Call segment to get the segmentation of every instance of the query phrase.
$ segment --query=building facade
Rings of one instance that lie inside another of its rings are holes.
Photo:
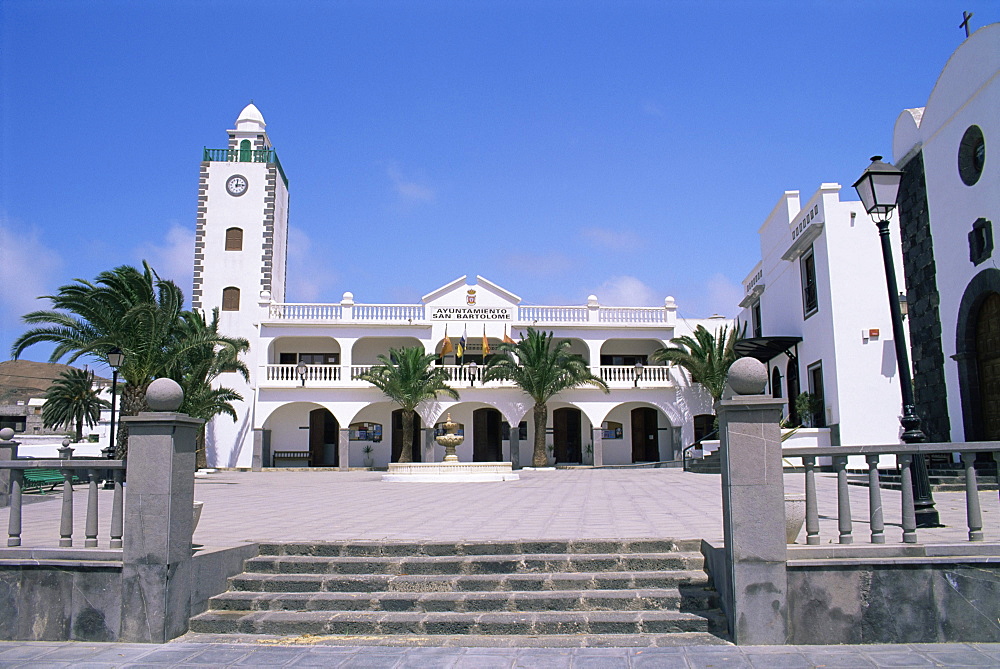
[[[859,201],[842,201],[840,184],[825,183],[803,203],[798,191],[785,191],[759,230],[761,259],[744,280],[745,295],[739,320],[747,325],[747,339],[737,344],[737,350],[767,363],[772,395],[789,399],[786,414],[792,424],[816,427],[817,445],[855,445],[896,443],[899,435],[900,396],[885,275],[878,232]],[[796,411],[796,399],[800,392],[813,394],[818,404],[810,416]],[[898,235],[893,241],[897,273],[901,279]]]
[[[377,388],[356,378],[394,348],[416,346],[436,355],[462,399],[427,402],[418,408],[421,429],[415,434],[414,460],[439,462],[445,453],[434,441],[435,428],[450,414],[466,436],[457,454],[464,461],[510,461],[516,466],[530,465],[533,439],[530,398],[510,383],[482,381],[482,366],[504,337],[516,339],[531,326],[572,342],[572,352],[582,355],[594,373],[610,385],[610,395],[590,386],[561,393],[550,403],[546,439],[554,463],[609,464],[677,460],[712,410],[710,397],[673,366],[649,364],[649,355],[674,337],[691,333],[700,323],[712,331],[727,323],[726,319],[680,320],[673,297],[656,307],[602,306],[595,296],[576,306],[534,306],[523,304],[520,297],[482,277],[460,277],[411,304],[365,304],[346,292],[339,304],[286,303],[284,295],[289,186],[258,109],[250,104],[240,115],[224,149],[205,149],[201,166],[195,260],[194,307],[208,311],[219,307],[221,331],[252,342],[246,361],[252,375],[248,384],[235,374],[223,375],[218,383],[238,390],[246,400],[238,405],[238,420],[219,416],[208,425],[208,464],[223,467],[290,466],[385,467],[401,450],[401,414]],[[446,336],[455,350],[444,352]],[[461,342],[463,356],[455,357]]]
[[[893,160],[904,173],[898,208],[903,244],[917,410],[929,439],[936,441],[1000,440],[1000,273],[996,261],[993,226],[1000,216],[1000,161],[996,160],[1000,137],[1000,23],[978,29],[952,55],[940,75],[924,107],[904,110],[896,121],[893,137]]]

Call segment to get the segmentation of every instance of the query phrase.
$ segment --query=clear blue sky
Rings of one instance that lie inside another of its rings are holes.
[[[47,303],[32,299],[76,278],[92,278],[103,269],[146,260],[189,293],[199,164],[202,146],[222,148],[241,108],[254,99],[291,183],[288,301],[336,301],[349,289],[359,302],[411,302],[462,274],[482,275],[536,304],[582,304],[592,292],[605,304],[661,304],[666,294],[676,296],[682,316],[736,315],[742,280],[759,258],[757,229],[784,190],[799,189],[807,197],[823,182],[841,182],[845,199],[856,199],[850,186],[875,153],[890,156],[892,126],[902,108],[923,106],[946,60],[963,39],[962,10],[973,11],[973,28],[1000,20],[1000,4],[985,0],[771,1],[550,2],[538,1],[180,2],[0,0],[0,360],[22,329],[18,316]],[[50,351],[38,346],[23,357],[44,360]]]

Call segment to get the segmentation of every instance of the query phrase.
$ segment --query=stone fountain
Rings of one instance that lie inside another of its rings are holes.
[[[399,482],[490,482],[519,480],[519,475],[513,472],[511,462],[460,462],[455,450],[464,440],[464,436],[458,433],[458,424],[452,421],[449,413],[444,424],[445,433],[436,437],[437,443],[445,447],[446,453],[441,463],[390,463],[386,474],[382,476],[382,481]]]

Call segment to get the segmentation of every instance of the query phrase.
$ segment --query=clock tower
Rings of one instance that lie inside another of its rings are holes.
[[[219,384],[238,391],[245,399],[236,407],[239,417],[235,424],[227,417],[213,420],[208,429],[209,464],[220,466],[249,466],[252,455],[252,408],[257,365],[267,353],[254,350],[258,325],[269,302],[284,302],[287,246],[288,181],[265,129],[266,124],[260,112],[252,102],[242,110],[233,129],[229,130],[227,148],[204,148],[200,171],[195,245],[192,306],[210,320],[213,309],[220,309],[220,331],[229,336],[243,337],[251,342],[251,349],[244,359],[252,375],[249,385],[236,373],[219,376]]]

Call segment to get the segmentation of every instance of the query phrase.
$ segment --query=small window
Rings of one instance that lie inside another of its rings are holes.
[[[758,301],[751,306],[751,316],[753,337],[758,338],[762,337],[762,326],[760,301]]]
[[[252,149],[251,142],[247,139],[245,139],[240,142],[240,162],[251,162]]]
[[[965,132],[960,142],[958,156],[958,167],[961,180],[968,186],[973,186],[980,180],[985,164],[985,140],[981,128],[976,125],[972,125]]]
[[[234,227],[226,230],[225,243],[225,251],[242,251],[243,245],[243,230],[240,228]]]
[[[970,260],[974,265],[978,265],[984,262],[991,257],[994,246],[992,231],[992,222],[984,218],[980,218],[973,224],[973,228],[968,237],[970,252]]]
[[[818,310],[818,305],[815,260],[814,252],[811,247],[808,252],[803,255],[800,262],[800,266],[802,287],[804,316],[807,317]]]
[[[300,353],[298,361],[304,364],[317,365],[335,365],[339,364],[339,353]]]
[[[232,287],[223,288],[222,311],[238,311],[240,304],[240,288]]]
[[[772,397],[777,398],[782,398],[782,380],[781,373],[778,367],[774,367],[772,372],[771,381],[771,387]]]

